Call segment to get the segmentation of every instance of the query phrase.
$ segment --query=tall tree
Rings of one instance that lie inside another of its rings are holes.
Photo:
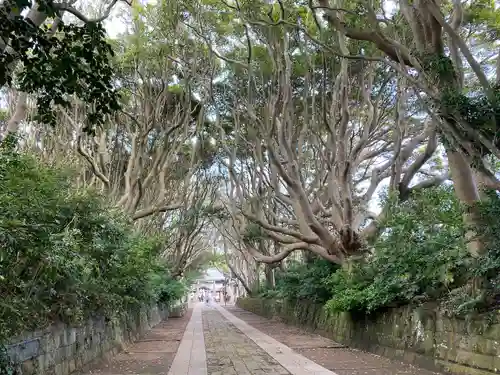
[[[223,56],[217,45],[228,37],[220,16],[214,24],[213,4],[202,3],[203,15],[195,15],[185,23],[212,49],[213,55],[225,61],[229,71],[216,87],[212,104],[217,114],[220,146],[225,156],[221,161],[227,171],[230,183],[226,189],[229,195],[228,210],[232,217],[231,224],[238,239],[259,262],[278,263],[295,250],[305,250],[342,265],[351,255],[358,255],[366,249],[365,243],[377,235],[385,213],[374,215],[369,206],[380,184],[387,180],[392,191],[397,191],[401,199],[406,199],[411,190],[436,185],[448,178],[447,172],[442,170],[432,173],[427,167],[437,147],[436,125],[432,119],[422,120],[420,107],[407,96],[407,79],[398,76],[378,62],[352,60],[332,52],[334,48],[348,49],[346,37],[336,32],[331,36],[337,38],[334,46],[314,42],[297,31],[296,25],[280,20],[285,14],[283,9],[271,7],[268,16],[242,4],[224,7],[232,24],[244,24],[233,33],[241,37]],[[262,240],[279,243],[279,251],[271,254],[263,251]],[[262,22],[259,17],[276,18],[276,22]],[[427,177],[418,179],[416,186],[414,179],[421,172],[426,172]],[[300,17],[298,7],[290,17]],[[351,49],[363,50],[363,46],[354,44]],[[215,35],[210,41],[200,35]]]

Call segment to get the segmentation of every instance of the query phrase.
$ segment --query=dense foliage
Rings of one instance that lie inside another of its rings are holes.
[[[37,102],[37,119],[41,122],[55,126],[56,122],[55,107],[60,106],[69,107],[71,96],[78,97],[88,110],[86,130],[90,132],[95,125],[102,124],[106,116],[112,114],[119,108],[118,93],[113,84],[114,77],[110,62],[113,52],[106,39],[106,34],[101,22],[88,22],[81,25],[59,22],[57,30],[52,29],[52,24],[44,24],[40,27],[29,17],[25,17],[22,13],[32,8],[35,2],[31,0],[15,0],[3,2],[0,8],[0,38],[9,48],[0,42],[0,87],[11,86],[15,83],[13,72],[20,61],[17,77],[17,89],[35,95]],[[57,18],[60,14],[61,5],[51,0],[38,1],[38,15],[32,18]]]
[[[168,302],[178,298],[185,292],[181,283],[170,279],[168,267],[158,255],[162,249],[160,238],[146,237],[135,231],[128,220],[118,212],[107,207],[99,196],[91,191],[79,191],[71,187],[71,173],[62,169],[46,167],[25,154],[20,154],[15,151],[11,142],[3,142],[0,151],[0,240],[2,248],[0,256],[0,341],[12,336],[26,329],[40,328],[55,320],[78,322],[95,312],[111,316],[145,303],[159,301]]]
[[[495,304],[500,294],[500,280],[497,273],[500,268],[500,254],[496,245],[500,239],[500,226],[494,218],[500,216],[500,202],[495,194],[481,206],[482,219],[486,224],[478,235],[492,239],[483,255],[477,259],[470,258],[464,240],[465,228],[462,221],[463,208],[458,202],[449,186],[444,187],[421,191],[403,203],[391,202],[391,210],[387,218],[387,229],[373,245],[373,251],[366,259],[354,261],[336,270],[327,262],[319,261],[312,264],[293,264],[278,275],[275,290],[265,290],[261,296],[294,300],[305,299],[319,303],[328,301],[325,306],[331,311],[374,312],[385,308],[428,301],[441,301],[445,309],[452,314],[467,314],[484,310]],[[480,295],[473,296],[467,288],[468,281],[476,278],[483,282]]]
[[[460,288],[453,290],[447,298],[444,304],[445,308],[455,314],[460,315],[467,315],[471,312],[482,312],[498,309],[500,298],[500,250],[498,246],[500,242],[500,224],[498,220],[500,213],[500,200],[496,192],[489,192],[487,197],[480,205],[481,218],[480,219],[483,224],[479,229],[477,235],[481,238],[486,238],[489,240],[483,242],[485,246],[481,256],[476,259],[469,260],[469,264],[467,275],[469,283]],[[471,283],[477,283],[478,293],[470,293]]]
[[[363,262],[354,263],[331,276],[327,281],[333,297],[327,304],[328,309],[339,311],[373,311],[383,308],[418,301],[435,300],[464,282],[466,251],[463,238],[464,230],[462,223],[462,210],[449,187],[422,191],[404,203],[391,205],[391,211],[387,219],[387,230],[374,244],[373,254]]]
[[[276,287],[272,289],[266,288],[260,292],[261,296],[269,298],[281,298],[291,300],[306,300],[319,303],[325,303],[332,295],[329,287],[325,284],[324,279],[340,268],[336,265],[323,259],[317,259],[309,263],[292,262],[288,265],[285,271],[276,271]]]

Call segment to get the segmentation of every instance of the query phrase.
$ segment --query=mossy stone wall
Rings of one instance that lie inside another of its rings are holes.
[[[128,313],[115,320],[108,320],[103,317],[94,317],[89,319],[83,324],[79,326],[71,326],[63,324],[56,324],[39,331],[29,332],[12,339],[7,348],[8,355],[17,368],[17,372],[23,375],[68,375],[78,370],[84,370],[104,356],[117,354],[127,343],[133,342],[141,337],[153,327],[168,317],[168,307],[163,305],[151,305]]]

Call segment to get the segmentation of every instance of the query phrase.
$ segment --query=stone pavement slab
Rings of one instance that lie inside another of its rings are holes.
[[[221,315],[214,306],[213,308],[205,308],[203,312],[203,325],[206,348],[208,375],[289,375],[289,372],[284,368],[274,359],[245,335],[230,322]]]
[[[232,314],[226,309],[216,305],[217,310],[230,322],[245,335],[253,341],[258,346],[270,355],[292,375],[336,375],[335,373],[323,367],[294,351],[289,347],[258,330]]]
[[[347,348],[328,339],[303,330],[258,316],[235,307],[224,308],[216,304],[206,305],[200,302],[182,318],[173,318],[159,324],[143,338],[108,361],[103,361],[89,370],[79,374],[117,375],[288,375],[431,375],[431,372],[420,369],[368,353]]]
[[[294,352],[301,355],[339,375],[431,375],[435,373],[385,358],[380,356],[346,347],[322,336],[316,335],[301,329],[259,316],[234,306],[229,306],[225,309],[238,319],[257,330],[265,333],[277,341],[285,345]]]
[[[169,372],[168,375],[207,375],[206,357],[203,327],[202,322],[202,304],[198,304],[194,307],[191,319],[188,324]]]

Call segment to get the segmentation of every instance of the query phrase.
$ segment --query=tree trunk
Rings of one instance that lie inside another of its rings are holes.
[[[270,289],[274,289],[275,287],[275,277],[274,268],[272,265],[266,264],[264,269],[266,282],[266,287]]]
[[[480,200],[479,193],[476,184],[473,171],[464,156],[457,151],[447,150],[448,161],[455,192],[457,197],[466,207],[466,211],[463,218],[465,225],[469,228],[466,234],[467,248],[472,256],[476,257],[482,254],[484,250],[484,245],[481,239],[477,237],[477,228],[481,225],[480,220],[480,214],[478,210],[477,204]]]
[[[256,263],[254,271],[255,273],[255,278],[253,281],[252,289],[253,291],[258,293],[259,292],[261,288],[260,281],[260,263]]]
[[[19,127],[21,123],[26,117],[28,106],[27,107],[28,94],[24,92],[20,92],[18,99],[17,99],[15,111],[11,118],[9,120],[7,125],[6,134],[17,134]]]
[[[484,173],[481,173],[481,172],[474,169],[473,172],[476,183],[477,188],[480,199],[482,201],[487,198],[487,191],[489,191],[487,178]]]
[[[480,200],[480,193],[476,183],[475,177],[478,177],[461,154],[455,151],[447,151],[450,170],[454,186],[455,192],[458,198],[466,207],[466,211],[463,216],[463,220],[468,230],[466,231],[465,238],[468,250],[472,257],[476,258],[483,254],[485,250],[484,242],[484,238],[478,237],[478,229],[481,225],[480,214],[477,204]],[[483,287],[484,279],[480,277],[474,277],[468,282],[468,286],[469,291],[472,296],[478,296]]]
[[[248,296],[252,296],[253,294],[252,290],[251,289],[248,285],[244,279],[235,269],[230,263],[227,263],[228,266],[231,271],[236,279],[240,281],[242,285],[246,292],[247,292]]]

